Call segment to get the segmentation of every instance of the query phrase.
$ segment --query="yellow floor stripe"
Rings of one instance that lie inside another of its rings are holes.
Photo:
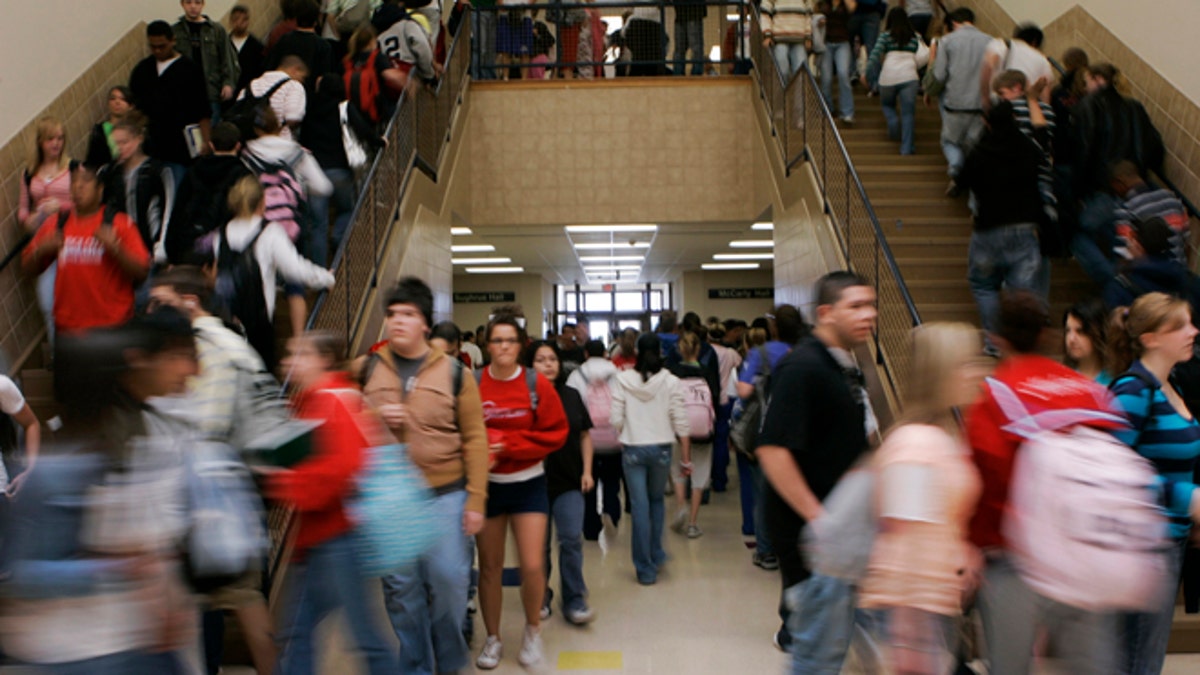
[[[596,651],[576,651],[572,652],[560,652],[558,659],[558,670],[623,670],[622,652],[616,651],[600,652]]]

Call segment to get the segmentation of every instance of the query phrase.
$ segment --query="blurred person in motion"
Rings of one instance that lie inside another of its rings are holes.
[[[210,144],[212,152],[198,158],[179,188],[170,217],[171,226],[163,238],[166,255],[171,264],[186,264],[197,260],[197,249],[204,246],[206,235],[233,218],[228,205],[228,194],[239,179],[252,174],[239,156],[241,148],[240,133],[235,125],[229,122],[221,122],[213,127]]]
[[[394,673],[397,655],[378,632],[367,579],[362,577],[354,543],[355,531],[346,509],[346,501],[355,488],[354,480],[366,463],[366,449],[387,443],[387,428],[365,408],[365,401],[343,368],[344,344],[340,336],[316,331],[290,339],[284,365],[296,390],[293,401],[296,417],[324,422],[314,433],[314,454],[288,470],[280,470],[268,475],[267,496],[294,505],[299,516],[285,609],[277,637],[280,659],[275,671],[285,675],[310,675],[316,672],[315,633],[317,625],[332,611],[343,609],[352,644],[357,647],[370,675]]]
[[[618,371],[617,367],[605,357],[604,344],[598,340],[589,340],[584,347],[587,358],[579,368],[568,377],[567,384],[576,390],[586,405],[591,427],[588,436],[592,447],[591,462],[584,467],[595,478],[596,490],[584,490],[584,507],[583,534],[585,539],[596,541],[605,526],[614,531],[622,514],[620,492],[623,475],[620,444],[617,432],[611,423],[612,391]],[[598,512],[597,499],[601,500],[603,516]]]
[[[625,328],[621,332],[617,340],[617,344],[611,356],[611,362],[618,370],[625,370],[633,368],[636,363],[636,343],[639,336],[639,331],[633,328]]]
[[[146,155],[143,149],[146,132],[145,119],[140,113],[132,112],[124,116],[114,127],[112,136],[119,153],[107,174],[105,201],[109,207],[128,216],[137,228],[147,249],[151,253],[154,265],[167,263],[165,244],[175,201],[176,185],[170,170],[161,162]]]
[[[1089,379],[1107,387],[1112,380],[1112,373],[1108,370],[1110,363],[1107,329],[1108,317],[1102,302],[1096,297],[1073,304],[1064,314],[1063,331],[1063,364]]]
[[[428,340],[434,312],[433,290],[417,277],[400,278],[383,303],[387,340],[364,359],[359,374],[367,399],[398,442],[407,444],[408,454],[434,492],[433,511],[441,535],[412,569],[382,578],[384,596],[391,623],[401,645],[400,673],[429,675],[469,668],[469,648],[460,627],[467,609],[473,552],[470,539],[483,528],[487,490],[488,455],[487,438],[478,386],[469,369]]]
[[[683,389],[678,380],[664,365],[663,352],[664,346],[659,333],[646,333],[639,337],[637,343],[637,362],[633,370],[621,371],[616,377],[612,392],[611,423],[618,430],[633,527],[631,552],[638,582],[643,585],[656,584],[660,568],[668,561],[662,545],[662,537],[665,515],[664,493],[669,476],[673,443],[680,443],[680,473],[685,477],[691,474],[691,443]]]
[[[1114,432],[1117,437],[1151,462],[1162,478],[1166,510],[1170,520],[1171,547],[1165,552],[1168,586],[1161,595],[1161,606],[1155,611],[1122,615],[1120,630],[1124,653],[1119,672],[1134,675],[1153,675],[1162,671],[1174,614],[1181,569],[1194,521],[1200,518],[1200,497],[1194,477],[1200,452],[1200,425],[1186,406],[1181,392],[1170,379],[1175,365],[1192,360],[1197,329],[1192,322],[1192,310],[1187,301],[1158,292],[1144,294],[1127,307],[1113,311],[1110,340],[1116,376],[1110,388],[1132,427]]]
[[[915,328],[912,338],[913,372],[923,374],[911,381],[901,420],[888,433],[870,465],[878,475],[875,490],[880,527],[859,593],[858,607],[865,610],[870,633],[883,648],[883,660],[891,672],[936,675],[951,673],[956,647],[953,640],[965,597],[973,593],[981,566],[978,550],[967,540],[967,528],[981,489],[979,477],[955,414],[955,408],[973,403],[987,368],[981,361],[982,341],[977,329],[966,324],[932,323]]]
[[[38,419],[29,406],[17,385],[8,376],[0,375],[0,413],[9,419],[0,420],[0,450],[3,454],[3,460],[0,464],[0,487],[10,496],[15,496],[36,465],[41,445],[41,427]],[[21,443],[18,432],[18,427],[23,431],[24,459],[17,458]]]
[[[1020,576],[1004,532],[1006,515],[1011,512],[1010,490],[1019,447],[1030,433],[1014,423],[1008,407],[1003,407],[995,391],[1013,394],[1022,407],[1021,415],[1044,416],[1060,429],[1079,424],[1102,428],[1118,426],[1121,418],[1113,413],[1104,387],[1038,352],[1049,333],[1049,313],[1044,303],[1030,291],[1012,291],[1001,294],[992,339],[1003,355],[975,404],[968,409],[965,417],[967,438],[982,481],[982,491],[970,527],[970,539],[984,556],[983,586],[978,601],[992,673],[999,675],[1023,675],[1031,670],[1036,633],[1042,630],[1052,653],[1070,673],[1108,673],[1117,660],[1111,614],[1093,612],[1063,604],[1035,592]]]
[[[737,371],[742,362],[742,357],[737,351],[722,344],[725,334],[724,329],[719,323],[709,330],[708,339],[709,344],[716,353],[719,373],[720,395],[718,401],[714,447],[712,483],[713,490],[718,493],[726,491],[728,481],[729,449],[728,439],[730,419],[736,393]]]
[[[115,327],[96,329],[83,336],[62,334],[56,370],[61,370],[64,426],[58,444],[45,452],[13,505],[6,541],[2,551],[5,600],[0,630],[6,654],[35,672],[128,675],[196,672],[196,606],[186,587],[178,557],[187,529],[183,462],[188,425],[156,409],[151,399],[183,392],[187,378],[197,372],[194,347],[189,321],[177,311],[167,308]]]
[[[127,114],[134,109],[132,92],[125,86],[119,85],[110,89],[107,101],[108,114],[101,121],[94,125],[89,136],[87,153],[85,162],[94,166],[100,166],[116,160],[118,156],[118,149],[112,137],[112,133],[116,124]]]
[[[547,483],[543,459],[566,443],[570,427],[560,399],[551,381],[521,366],[518,358],[528,341],[523,318],[510,313],[496,313],[489,322],[485,335],[491,364],[479,373],[480,391],[492,463],[488,478],[487,520],[477,536],[480,569],[479,602],[488,637],[475,663],[479,669],[497,668],[503,651],[499,635],[506,540],[510,522],[517,548],[525,626],[518,662],[524,666],[538,665],[543,659],[540,619],[546,577],[543,562],[549,507]]]
[[[838,672],[850,644],[849,627],[837,619],[853,613],[854,599],[851,587],[831,577],[813,577],[798,548],[800,533],[806,523],[817,521],[823,516],[822,503],[845,474],[868,449],[878,428],[861,372],[851,351],[870,340],[877,316],[875,290],[854,273],[839,271],[824,275],[816,285],[816,324],[810,337],[800,341],[779,363],[771,377],[771,398],[757,440],[756,454],[766,479],[762,520],[779,561],[783,588],[780,613],[786,627],[775,634],[776,646],[792,653],[792,673]]]
[[[525,350],[525,365],[554,384],[562,403],[570,427],[565,444],[545,458],[545,466],[552,524],[559,543],[560,600],[564,618],[572,625],[584,625],[594,620],[595,615],[587,602],[588,591],[583,575],[583,556],[584,494],[592,491],[595,485],[592,473],[593,448],[590,433],[592,422],[583,399],[576,389],[567,385],[567,378],[561,369],[556,347],[552,341],[536,341]],[[547,582],[542,611],[542,618],[550,617],[553,593],[549,586],[551,568],[551,540],[548,529],[545,551],[545,565]]]

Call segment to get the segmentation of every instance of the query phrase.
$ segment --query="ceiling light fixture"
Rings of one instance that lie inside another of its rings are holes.
[[[644,255],[612,256],[606,256],[591,255],[587,256],[580,256],[580,261],[584,263],[593,262],[639,262],[644,261]]]
[[[513,267],[468,267],[465,271],[472,274],[488,274],[511,273],[519,273],[524,272],[524,267],[515,266]]]
[[[473,234],[472,228],[467,227],[452,227],[451,232],[452,236],[469,236]]]
[[[713,256],[713,260],[723,261],[746,260],[774,260],[774,253],[718,253]]]
[[[635,272],[640,271],[641,267],[639,266],[633,265],[631,266],[597,266],[591,267],[585,266],[584,269],[585,273],[604,272]]]
[[[452,264],[461,265],[476,265],[499,264],[507,264],[512,262],[511,258],[507,257],[481,257],[477,258],[452,258]]]
[[[488,244],[472,244],[470,245],[452,245],[451,248],[452,253],[468,253],[491,252],[495,251],[495,246]]]
[[[645,249],[651,246],[650,242],[638,242],[596,242],[574,243],[574,247],[578,250],[598,250],[635,249]]]
[[[730,242],[730,248],[774,248],[774,240],[736,240]]]
[[[757,269],[760,267],[759,263],[706,263],[701,265],[702,269],[707,270],[742,270]]]
[[[568,233],[620,233],[643,232],[657,232],[658,225],[651,224],[629,224],[627,225],[572,225],[565,228]]]
[[[751,229],[755,231],[773,231],[774,227],[774,224],[770,222],[757,222],[752,225]]]

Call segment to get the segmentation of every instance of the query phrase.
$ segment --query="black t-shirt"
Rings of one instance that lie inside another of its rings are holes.
[[[551,499],[573,490],[579,490],[584,467],[581,446],[581,433],[594,427],[585,405],[577,390],[565,385],[560,385],[556,387],[569,423],[569,431],[567,439],[563,447],[546,457],[544,464],[547,479],[548,493]]]
[[[203,50],[203,46],[201,30],[204,24],[196,22],[185,21],[188,33],[188,37],[191,49],[191,57],[204,77]]]
[[[772,376],[770,398],[758,440],[759,445],[775,445],[787,448],[816,497],[823,501],[844,474],[868,448],[865,426],[865,411],[851,390],[844,370],[822,342],[810,336],[799,343],[777,366]],[[768,531],[777,548],[794,544],[805,521],[775,492],[768,481],[765,493],[764,516]]]
[[[392,352],[391,356],[393,360],[395,370],[402,383],[403,388],[406,395],[411,388],[409,382],[415,382],[415,378],[421,366],[425,361],[427,354],[414,359],[409,359]]]
[[[207,94],[207,87],[203,75],[194,61],[182,55],[159,76],[155,58],[151,56],[141,60],[130,75],[130,86],[137,106],[149,119],[145,151],[151,156],[161,161],[188,165],[192,163],[183,132],[185,127],[211,117],[212,111]]]
[[[306,64],[309,74],[305,81],[306,90],[311,93],[315,88],[316,81],[323,75],[335,72],[335,66],[332,49],[328,41],[311,32],[305,31],[294,31],[283,36],[267,55],[264,67],[266,71],[277,70],[284,57],[295,54]]]

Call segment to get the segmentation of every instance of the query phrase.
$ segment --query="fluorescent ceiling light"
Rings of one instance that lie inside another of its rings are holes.
[[[472,274],[487,274],[510,273],[519,273],[524,272],[524,267],[515,266],[513,267],[468,267],[465,271]]]
[[[584,271],[587,273],[602,272],[627,272],[625,271],[636,272],[641,270],[640,266],[601,266],[597,267],[584,267]]]
[[[774,227],[773,223],[769,222],[759,222],[753,224],[751,229],[755,231],[773,231]]]
[[[565,228],[568,233],[608,233],[651,232],[657,232],[657,225],[651,224],[630,224],[628,225],[572,225]]]
[[[507,257],[480,257],[476,258],[452,258],[452,263],[458,265],[472,265],[477,264],[481,265],[492,264],[507,264],[512,262],[511,258]]]
[[[760,267],[759,263],[706,263],[701,265],[702,269],[707,270],[740,270],[757,269]]]
[[[452,227],[451,232],[452,236],[469,236],[473,234],[472,228],[467,227]]]
[[[773,260],[774,256],[773,253],[718,253],[713,256],[714,260],[724,261],[737,260]]]
[[[774,244],[773,240],[738,240],[736,241],[730,241],[730,248],[773,248]]]
[[[479,244],[477,245],[452,245],[451,249],[452,253],[466,253],[489,252],[495,251],[495,246],[488,244]]]
[[[628,248],[637,249],[641,249],[650,248],[650,242],[642,242],[622,242],[600,243],[595,242],[579,243],[574,243],[574,247],[578,250],[599,250],[622,249]]]
[[[612,256],[596,256],[590,255],[580,257],[580,261],[585,263],[590,262],[639,262],[644,260],[644,255]]]

